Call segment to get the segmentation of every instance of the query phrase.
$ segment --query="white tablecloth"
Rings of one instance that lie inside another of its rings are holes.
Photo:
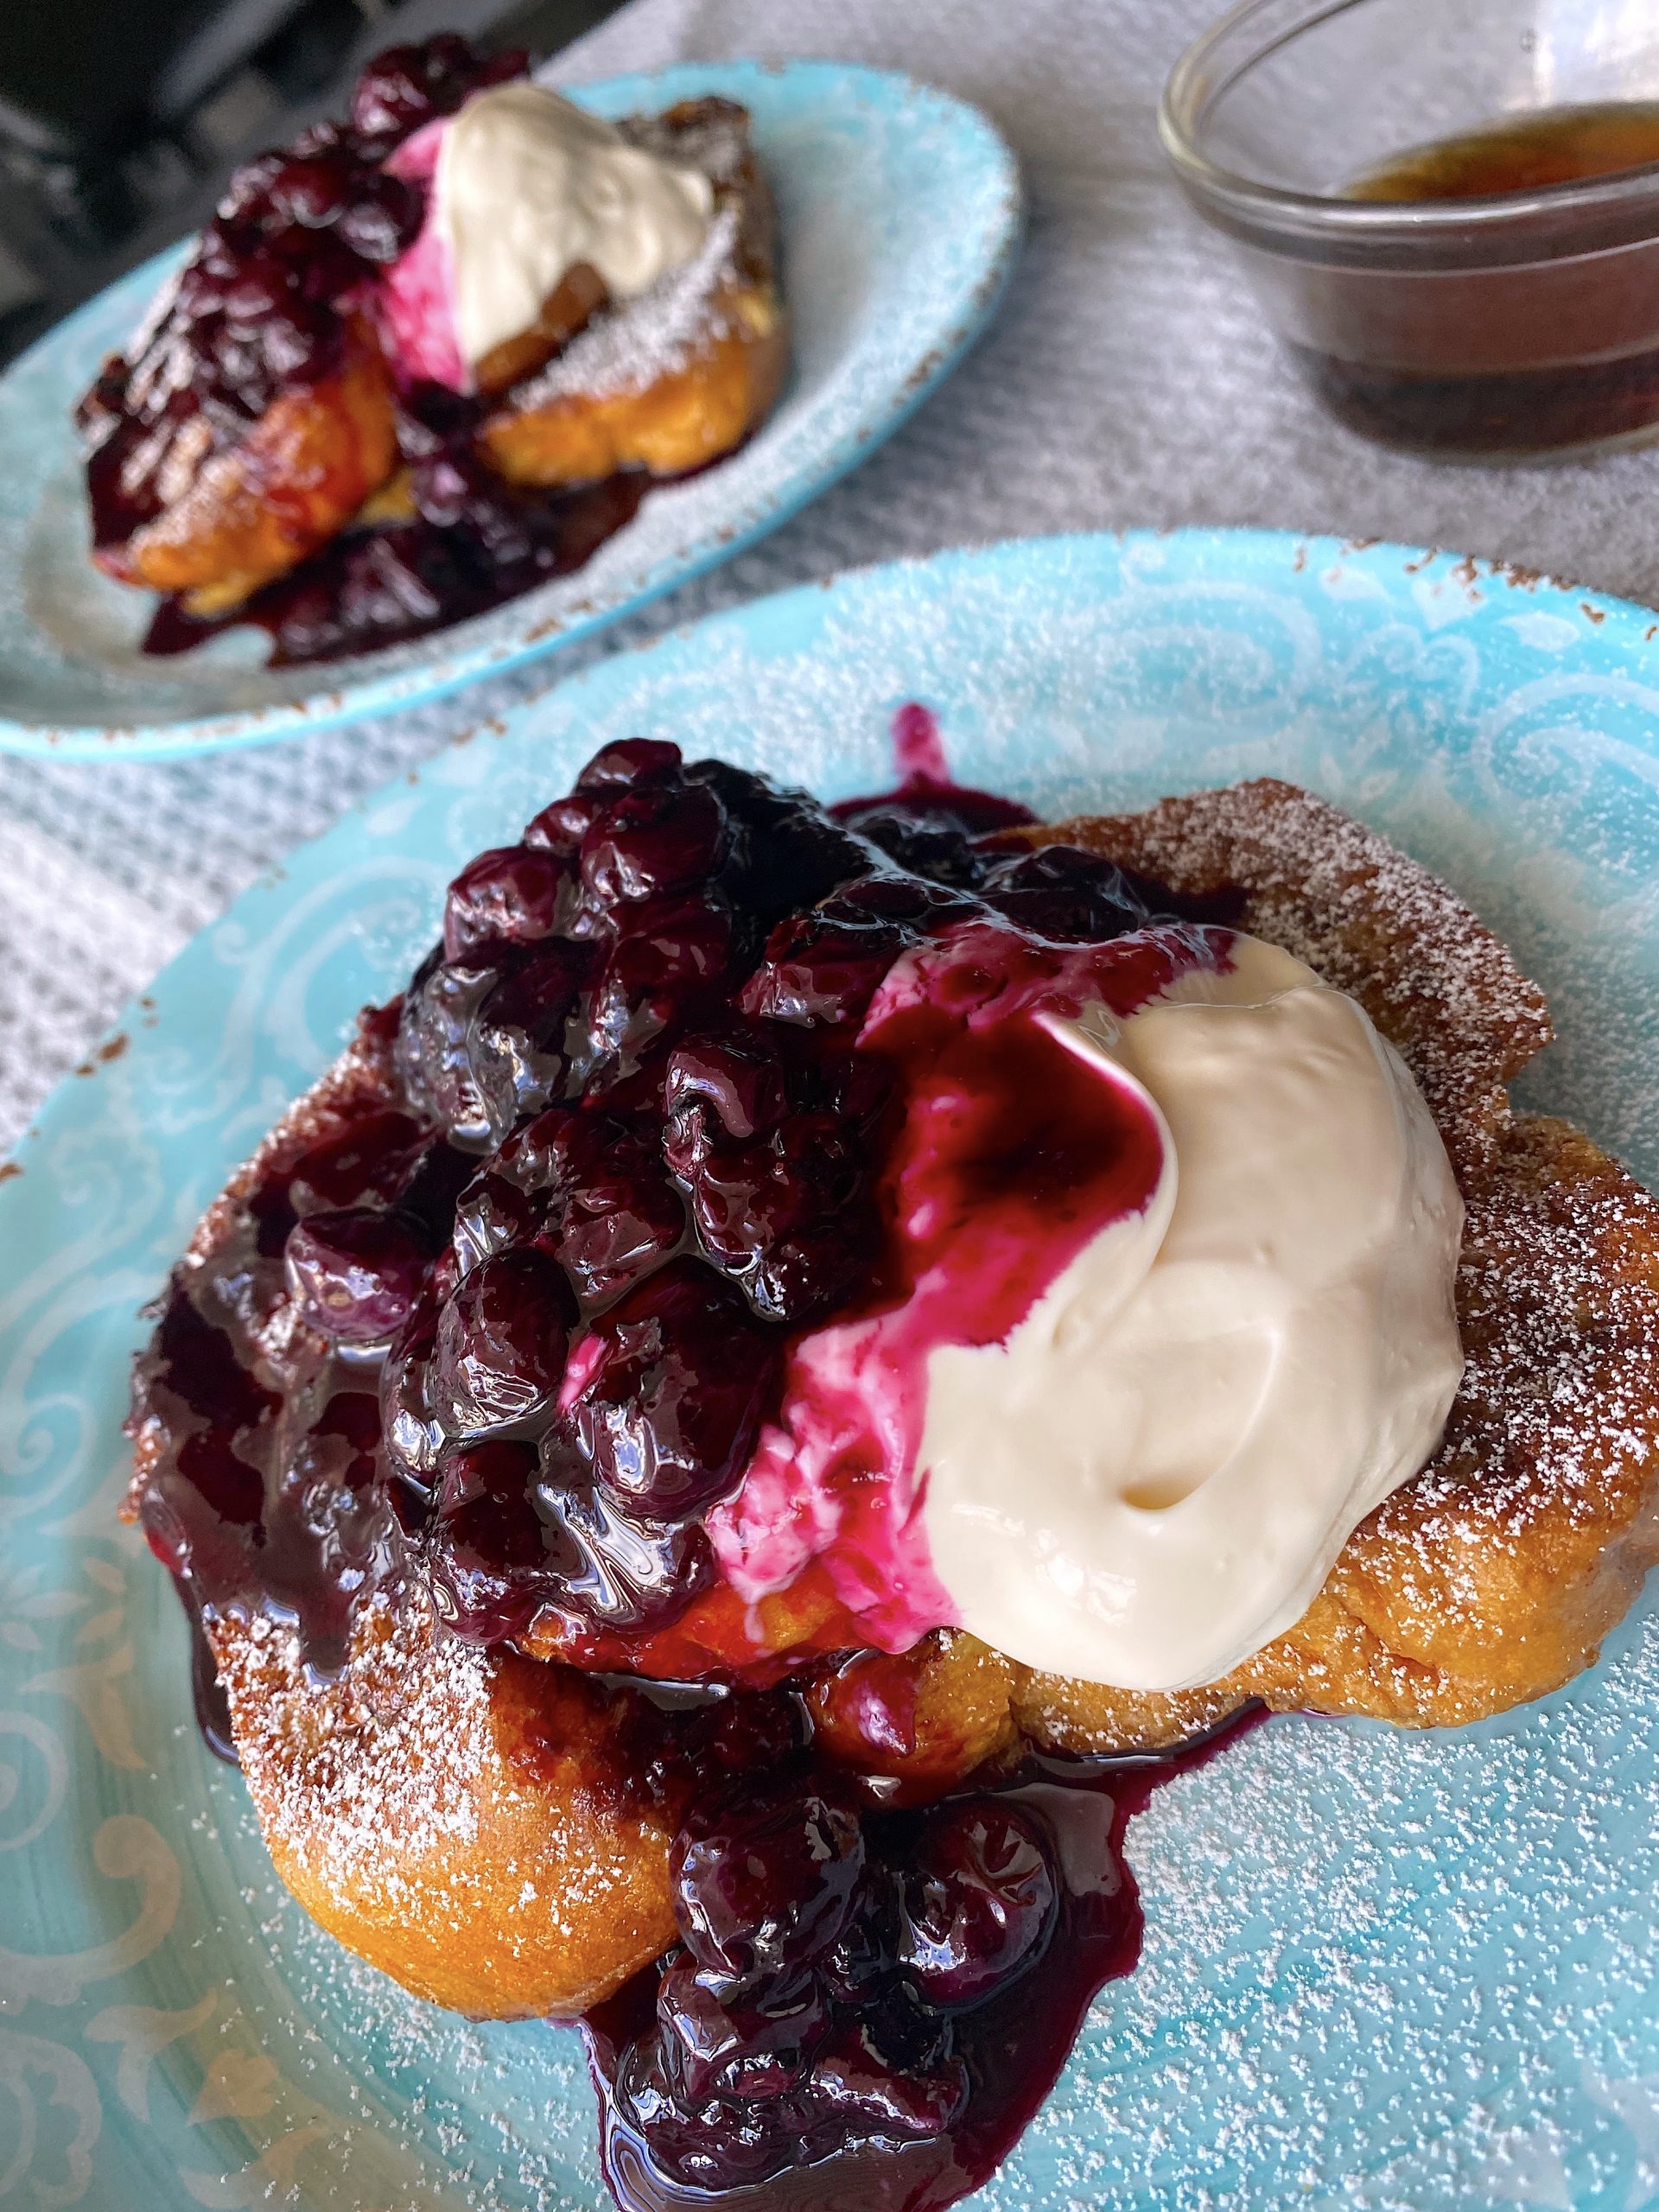
[[[1140,522],[1265,524],[1456,546],[1647,600],[1659,598],[1659,449],[1550,470],[1440,468],[1375,452],[1327,422],[1281,365],[1223,247],[1185,209],[1164,169],[1152,118],[1166,67],[1219,0],[637,0],[562,58],[571,80],[690,57],[817,55],[898,67],[966,96],[995,118],[1024,162],[1031,204],[1029,243],[995,329],[906,429],[861,470],[761,546],[593,644],[438,707],[255,752],[175,766],[0,763],[0,1153],[14,1142],[48,1089],[182,941],[294,842],[321,830],[349,801],[504,702],[543,686],[577,664],[710,609],[853,564],[1011,535]]]

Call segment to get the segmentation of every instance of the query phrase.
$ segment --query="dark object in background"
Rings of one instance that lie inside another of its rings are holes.
[[[340,88],[375,49],[454,27],[488,50],[517,43],[541,54],[558,49],[611,12],[617,0],[10,0],[0,7],[0,363],[12,357],[67,310],[207,217],[229,171],[264,145],[283,141],[339,100]]]

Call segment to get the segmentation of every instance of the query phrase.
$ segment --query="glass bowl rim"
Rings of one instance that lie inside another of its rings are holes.
[[[1495,245],[1547,217],[1634,215],[1650,207],[1659,218],[1659,161],[1605,175],[1538,188],[1527,193],[1414,202],[1365,201],[1268,184],[1210,159],[1200,143],[1206,112],[1250,69],[1330,18],[1379,0],[1326,0],[1272,38],[1255,44],[1212,83],[1209,76],[1216,54],[1255,19],[1283,8],[1286,0],[1237,0],[1183,50],[1169,73],[1158,106],[1158,130],[1164,150],[1186,188],[1239,226],[1310,240],[1345,241],[1352,249],[1404,247],[1455,238],[1471,245],[1484,236]]]

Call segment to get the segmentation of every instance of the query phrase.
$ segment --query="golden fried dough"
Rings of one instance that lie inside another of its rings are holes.
[[[556,375],[556,390],[542,392],[533,375],[504,394],[480,431],[479,447],[489,464],[512,483],[546,488],[596,480],[624,468],[641,468],[658,477],[676,477],[702,467],[739,445],[769,413],[781,390],[788,364],[788,320],[777,281],[777,215],[770,188],[753,156],[747,112],[731,102],[710,98],[686,101],[632,126],[650,151],[704,168],[715,179],[715,219],[733,227],[730,264],[696,311],[696,328],[679,344],[631,321],[626,304],[611,311],[616,346],[629,365],[586,388],[572,387],[565,374]],[[494,391],[498,384],[480,375],[480,388]]]
[[[244,1773],[277,1873],[314,1917],[349,1948],[424,1998],[476,2017],[570,2016],[598,2000],[674,1941],[666,1872],[670,1829],[631,1775],[626,1699],[569,1669],[547,1667],[510,1652],[486,1653],[437,1632],[424,1599],[410,1594],[397,1613],[378,1604],[359,1615],[351,1661],[333,1682],[308,1678],[291,1632],[266,1620],[222,1617],[210,1629]]]
[[[480,433],[480,446],[491,465],[510,482],[542,487],[598,480],[622,468],[639,467],[662,478],[688,474],[734,448],[768,413],[781,388],[788,359],[787,320],[781,303],[770,287],[728,287],[711,308],[711,334],[681,366],[664,372],[639,389],[603,393],[575,392],[492,415]]]
[[[207,456],[181,494],[121,546],[98,550],[98,563],[121,581],[183,595],[190,613],[206,616],[226,612],[334,538],[393,473],[397,452],[391,382],[378,346],[361,321],[347,323],[346,359],[339,374],[280,394],[240,441]]]

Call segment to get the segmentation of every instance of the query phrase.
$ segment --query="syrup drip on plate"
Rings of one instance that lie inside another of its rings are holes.
[[[935,2212],[983,2184],[1011,2151],[1059,2075],[1091,2000],[1138,1961],[1143,1917],[1124,1847],[1127,1827],[1158,1789],[1207,1760],[1265,1717],[1254,1707],[1200,1742],[1168,1755],[1100,1761],[1035,1759],[1003,1781],[898,1812],[861,1805],[822,1772],[699,1821],[676,1850],[677,1909],[686,1941],[583,2021],[601,2111],[605,2177],[623,2212]]]

